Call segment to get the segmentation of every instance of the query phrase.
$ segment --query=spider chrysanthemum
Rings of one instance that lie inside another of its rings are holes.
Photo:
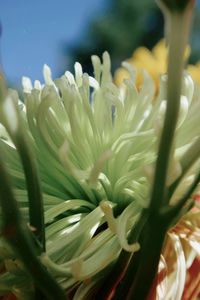
[[[151,189],[158,146],[166,107],[165,76],[163,78],[159,95],[155,101],[153,80],[144,71],[144,81],[139,93],[135,85],[135,72],[129,64],[123,64],[130,73],[130,78],[125,81],[125,88],[118,87],[113,83],[110,71],[110,60],[108,54],[104,52],[102,64],[98,57],[93,56],[94,78],[84,74],[79,63],[75,63],[75,76],[68,71],[60,78],[52,81],[50,68],[44,65],[44,86],[37,81],[32,85],[30,79],[23,77],[24,101],[20,101],[16,92],[10,90],[0,112],[12,135],[23,127],[28,142],[38,169],[44,204],[45,220],[46,250],[40,254],[39,259],[60,285],[66,290],[77,289],[74,299],[84,299],[107,275],[119,256],[122,250],[133,253],[140,249],[140,245],[137,241],[128,243],[128,235],[143,214],[149,207]],[[186,74],[183,79],[183,85],[180,110],[172,156],[172,163],[169,167],[167,186],[172,185],[183,171],[179,161],[200,136],[199,117],[200,100],[198,92],[194,94],[194,86],[190,76]],[[0,275],[0,295],[12,292],[19,296],[31,290],[30,278],[17,256],[2,237],[0,243],[0,258],[3,263],[4,272]],[[25,175],[15,146],[2,126],[1,131],[0,148],[14,187],[14,195],[17,199],[24,222],[29,223],[29,207]],[[178,190],[173,194],[171,205],[175,204],[184,193],[187,187],[193,179],[196,170],[195,166],[184,176]],[[31,228],[33,233],[38,228]]]

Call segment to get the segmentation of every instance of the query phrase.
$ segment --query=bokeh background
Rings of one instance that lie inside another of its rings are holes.
[[[131,56],[134,49],[141,45],[143,45],[151,49],[155,44],[163,35],[163,17],[155,2],[148,0],[58,0],[36,0],[32,1],[28,0],[0,0],[1,46],[1,64],[8,80],[11,85],[17,87],[21,84],[21,78],[23,75],[28,76],[33,80],[38,79],[42,81],[42,67],[45,62],[50,66],[54,77],[61,75],[66,69],[73,70],[73,65],[75,61],[81,62],[85,71],[91,73],[92,71],[90,58],[92,54],[101,55],[106,49],[110,53],[113,66],[113,71],[119,66],[121,61]],[[196,5],[193,30],[191,37],[192,50],[190,61],[194,63],[200,59],[200,0],[197,0]]]

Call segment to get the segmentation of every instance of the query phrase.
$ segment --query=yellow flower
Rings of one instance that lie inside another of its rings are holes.
[[[166,46],[165,42],[162,38],[155,46],[151,51],[144,47],[140,47],[135,50],[131,58],[126,61],[135,68],[136,72],[136,85],[139,90],[143,82],[143,73],[145,69],[154,81],[155,85],[155,90],[157,94],[159,88],[160,76],[165,73],[166,73],[167,69],[167,62],[168,50]],[[200,61],[195,65],[188,65],[187,70],[190,74],[193,80],[198,84],[200,84]],[[116,71],[115,76],[115,81],[118,86],[122,84],[124,79],[129,79],[129,73],[125,68],[121,67]],[[185,58],[187,59],[189,55],[190,51],[189,45],[185,53]]]
[[[133,54],[131,58],[126,61],[131,64],[135,68],[137,73],[136,78],[136,84],[137,88],[140,88],[143,82],[143,74],[144,68],[154,80],[156,90],[158,90],[159,82],[159,77],[166,72],[167,66],[167,47],[166,49],[164,40],[162,40],[153,48],[152,52],[146,48],[144,47],[139,47]],[[122,67],[117,70],[115,74],[115,81],[117,85],[121,85],[124,79],[130,78],[129,77],[129,73]]]

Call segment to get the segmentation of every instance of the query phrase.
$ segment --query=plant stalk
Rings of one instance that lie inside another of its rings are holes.
[[[167,99],[167,106],[163,128],[159,147],[154,180],[150,204],[149,217],[141,234],[139,239],[139,243],[141,248],[140,254],[135,254],[130,261],[127,271],[114,299],[118,300],[122,297],[127,300],[136,299],[145,300],[148,295],[157,272],[160,256],[166,233],[172,220],[166,219],[162,220],[159,216],[160,209],[166,204],[164,200],[170,201],[166,196],[166,183],[168,174],[168,170],[172,152],[176,127],[179,113],[182,77],[184,62],[184,55],[189,29],[191,11],[184,10],[186,11],[175,11],[171,13],[167,12],[169,35],[169,53],[168,76]]]
[[[180,102],[181,89],[182,77],[184,62],[184,55],[186,47],[188,28],[189,24],[188,20],[189,16],[186,12],[175,12],[173,13],[168,13],[167,17],[168,17],[169,34],[168,38],[169,46],[169,54],[167,92],[167,105],[165,119],[158,152],[158,156],[156,164],[155,174],[154,181],[151,198],[150,207],[151,212],[156,212],[163,204],[166,193],[166,181],[168,173],[168,169],[174,140],[175,131],[179,114]]]
[[[157,271],[159,261],[161,252],[167,229],[167,224],[162,223],[158,220],[149,221],[145,225],[142,232],[140,236],[139,243],[141,246],[141,250],[134,254],[131,260],[128,268],[127,273],[118,289],[114,298],[114,300],[120,300],[123,295],[123,299],[129,300],[134,299],[146,299],[150,290]],[[159,221],[159,226],[157,225]]]
[[[0,202],[2,210],[2,224],[1,233],[3,236],[9,243],[14,250],[19,256],[27,270],[30,273],[37,288],[45,295],[46,299],[52,300],[56,299],[65,300],[67,299],[65,292],[51,275],[42,264],[37,256],[34,242],[28,228],[26,224],[24,224],[18,208],[17,202],[13,194],[11,187],[11,182],[0,156],[0,179],[1,183],[0,188]]]

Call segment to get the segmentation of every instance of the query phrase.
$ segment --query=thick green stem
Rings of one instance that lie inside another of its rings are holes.
[[[114,298],[115,300],[119,300],[123,298],[128,300],[133,299],[139,299],[141,300],[146,299],[156,274],[162,248],[167,228],[166,224],[163,224],[157,220],[153,220],[146,223],[140,236],[139,243],[141,247],[141,250],[134,254],[127,269],[127,273],[118,289]]]
[[[188,30],[188,21],[185,20],[185,14],[176,12],[168,15],[168,20],[170,33],[169,36],[169,55],[168,76],[167,99],[167,106],[163,129],[161,137],[157,160],[156,165],[155,174],[150,207],[151,211],[156,211],[159,207],[163,205],[163,201],[165,196],[166,188],[166,182],[170,158],[171,153],[174,140],[174,135],[176,127],[179,112],[180,100],[181,89],[182,75],[184,60],[184,54],[187,38],[185,35]]]

